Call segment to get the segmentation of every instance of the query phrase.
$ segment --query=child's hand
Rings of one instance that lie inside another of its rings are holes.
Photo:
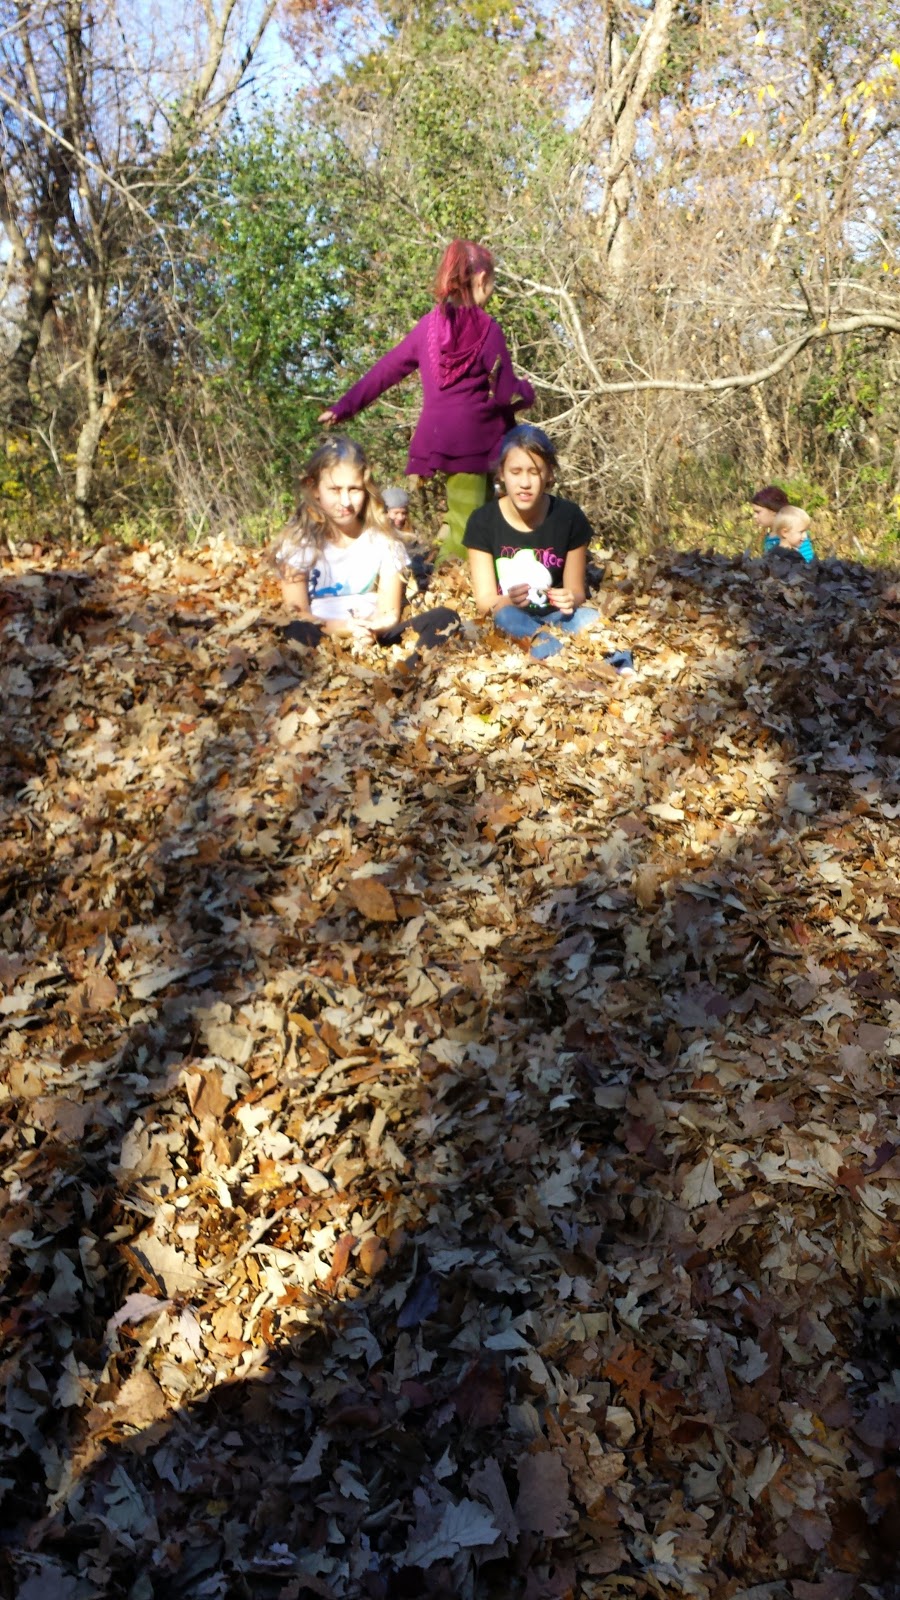
[[[327,427],[332,426],[337,421],[334,411],[330,408],[326,408],[323,412],[319,414],[317,421]]]
[[[575,600],[571,591],[561,588],[551,588],[548,592],[547,598],[552,606],[567,615],[572,615],[575,609]]]
[[[526,582],[513,585],[505,594],[498,598],[498,606],[509,603],[520,608],[527,606],[530,589],[530,585]]]
[[[363,640],[371,640],[371,630],[368,623],[353,617],[323,620],[320,624],[326,633],[338,636],[353,637]]]
[[[367,619],[359,625],[365,628],[367,632],[374,636],[386,631],[396,625],[398,618],[389,614],[376,614]]]

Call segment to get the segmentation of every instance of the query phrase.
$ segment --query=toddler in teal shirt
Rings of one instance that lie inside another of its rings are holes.
[[[778,548],[795,550],[806,562],[814,561],[815,553],[809,534],[811,520],[806,511],[799,507],[787,505],[776,514],[770,533],[766,535],[764,542],[764,550],[769,551]]]

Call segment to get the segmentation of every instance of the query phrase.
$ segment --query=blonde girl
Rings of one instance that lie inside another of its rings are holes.
[[[316,449],[303,470],[297,509],[277,540],[271,556],[281,581],[282,600],[294,617],[286,630],[288,637],[316,646],[323,633],[352,635],[369,642],[395,643],[409,626],[427,648],[459,627],[457,614],[445,607],[401,621],[409,558],[389,519],[364,451],[357,443],[341,435],[327,440]]]

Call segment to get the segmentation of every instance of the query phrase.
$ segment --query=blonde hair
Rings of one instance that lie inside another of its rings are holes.
[[[295,573],[309,570],[333,533],[332,525],[312,492],[327,471],[341,464],[349,464],[361,473],[366,497],[361,516],[364,531],[375,530],[395,541],[396,532],[388,517],[380,491],[374,481],[366,453],[359,444],[345,436],[337,435],[324,440],[312,454],[299,475],[296,510],[277,537],[271,558],[281,575],[289,568]]]
[[[772,533],[779,537],[783,534],[792,535],[796,537],[805,534],[811,525],[811,519],[805,510],[797,506],[787,505],[778,512],[772,525]]]

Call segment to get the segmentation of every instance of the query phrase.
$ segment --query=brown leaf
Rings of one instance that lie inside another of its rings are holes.
[[[388,1252],[382,1239],[375,1235],[368,1235],[360,1241],[357,1259],[362,1270],[368,1277],[375,1277],[381,1272],[388,1260]]]
[[[535,1532],[549,1538],[561,1537],[565,1534],[572,1509],[568,1491],[568,1477],[562,1460],[558,1452],[545,1450],[520,1456],[517,1465],[519,1489],[515,1512],[519,1528],[524,1532]]]
[[[492,1425],[500,1418],[506,1396],[506,1379],[503,1370],[496,1362],[486,1365],[476,1362],[467,1371],[453,1397],[453,1401],[460,1420],[469,1427],[480,1428]]]
[[[55,1098],[47,1096],[35,1100],[32,1109],[32,1116],[37,1125],[58,1134],[64,1139],[77,1144],[83,1137],[86,1129],[92,1118],[92,1106],[81,1104],[65,1097]]]
[[[809,1582],[802,1580],[794,1580],[790,1586],[794,1600],[850,1600],[857,1586],[857,1579],[854,1574],[834,1572],[829,1574],[820,1582]]]
[[[339,1281],[343,1276],[346,1270],[353,1250],[357,1242],[355,1234],[345,1233],[339,1237],[335,1244],[330,1271],[323,1284],[323,1288],[329,1293],[333,1293]]]
[[[348,880],[347,891],[357,910],[368,920],[383,922],[392,922],[397,920],[397,913],[393,897],[389,889],[375,877],[359,877]]]
[[[94,969],[70,995],[70,1007],[75,1015],[92,1015],[106,1010],[115,1004],[118,993],[117,984],[105,973]]]
[[[635,875],[634,884],[635,897],[642,908],[647,909],[655,904],[658,896],[661,877],[660,869],[656,866],[651,864],[646,864],[640,868]]]
[[[115,1398],[115,1410],[122,1420],[137,1428],[144,1427],[169,1415],[171,1408],[152,1375],[144,1368],[128,1378]]]

